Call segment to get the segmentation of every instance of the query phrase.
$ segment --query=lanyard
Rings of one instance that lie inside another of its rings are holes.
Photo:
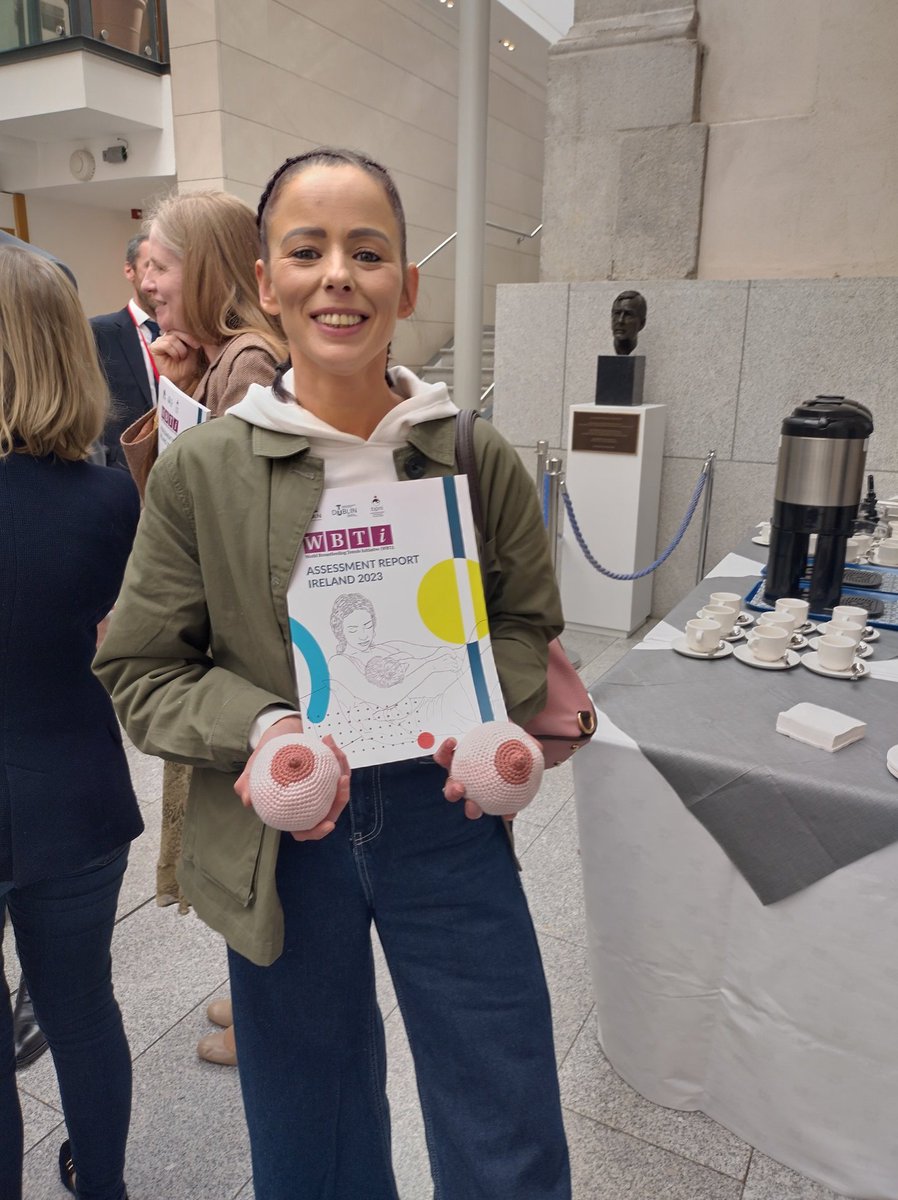
[[[130,318],[135,328],[144,352],[148,358],[152,371],[154,379],[157,385],[160,377],[158,368],[153,355],[142,333],[139,325],[129,305],[127,310]]]

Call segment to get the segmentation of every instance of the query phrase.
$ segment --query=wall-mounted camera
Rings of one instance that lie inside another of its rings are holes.
[[[104,162],[117,164],[126,162],[128,158],[128,143],[123,139],[118,139],[118,143],[103,150],[102,157]]]

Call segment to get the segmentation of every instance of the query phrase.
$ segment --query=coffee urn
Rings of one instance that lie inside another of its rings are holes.
[[[874,426],[868,409],[841,396],[820,396],[798,407],[782,423],[764,599],[771,603],[784,596],[799,597],[799,584],[806,568],[810,534],[818,535],[807,598],[812,612],[821,613],[839,603],[847,539],[852,533],[863,486],[867,443]]]

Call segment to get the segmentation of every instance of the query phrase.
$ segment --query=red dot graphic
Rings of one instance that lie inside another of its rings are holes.
[[[417,743],[419,747],[425,750],[433,748],[435,741],[434,735],[428,732],[422,732],[417,739]]]

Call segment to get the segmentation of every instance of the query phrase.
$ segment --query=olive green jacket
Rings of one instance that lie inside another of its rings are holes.
[[[283,946],[283,915],[274,885],[280,835],[239,802],[232,788],[248,757],[250,728],[260,711],[273,703],[298,708],[286,595],[293,568],[323,487],[324,463],[310,453],[307,438],[252,426],[237,418],[225,418],[183,433],[159,460],[149,478],[146,502],[120,596],[94,667],[132,740],[142,751],[195,767],[186,814],[179,882],[198,914],[238,952],[261,966],[276,960]],[[560,603],[534,486],[514,449],[485,421],[477,421],[474,432],[486,523],[482,560],[493,653],[510,718],[524,722],[544,707],[547,644],[563,627]],[[393,458],[399,480],[441,476],[454,472],[454,418],[441,418],[414,426]]]

